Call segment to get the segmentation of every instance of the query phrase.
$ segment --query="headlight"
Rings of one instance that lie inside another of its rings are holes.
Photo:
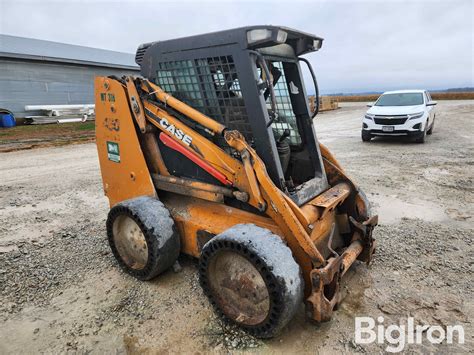
[[[285,43],[287,39],[287,34],[288,36],[287,32],[280,30],[279,30],[277,34],[277,42],[281,43]]]
[[[255,29],[247,32],[247,40],[249,44],[250,44],[264,40],[268,40],[271,38],[272,34],[271,30],[265,29]]]
[[[372,114],[365,114],[365,116],[364,116],[366,119],[373,120],[373,118],[376,116]]]
[[[276,32],[269,29],[254,29],[247,32],[247,40],[248,44],[251,44],[263,41],[273,41],[277,43],[285,43],[287,39],[288,34],[286,31],[280,30]]]
[[[421,118],[424,114],[424,112],[419,112],[421,113],[410,114],[409,117],[410,121],[412,119],[416,119]]]
[[[320,49],[322,45],[322,41],[319,39],[314,39],[313,42],[313,49],[316,51]]]

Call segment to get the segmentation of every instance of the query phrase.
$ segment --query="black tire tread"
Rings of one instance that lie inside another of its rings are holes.
[[[372,139],[372,135],[368,132],[364,130],[362,130],[361,133],[361,138],[363,142],[368,142]]]
[[[293,317],[303,300],[303,283],[300,268],[293,258],[291,251],[283,242],[280,237],[265,229],[251,224],[240,224],[230,228],[209,241],[203,248],[199,264],[200,283],[205,293],[216,312],[224,319],[241,327],[253,335],[260,338],[270,338],[278,334],[281,330]],[[208,284],[207,269],[213,256],[223,250],[236,252],[251,261],[261,274],[266,283],[270,296],[270,311],[266,319],[257,325],[250,325],[242,324],[227,317],[219,307]]]
[[[164,271],[171,267],[178,257],[180,252],[180,239],[169,212],[160,200],[150,197],[140,197],[133,199],[124,201],[116,205],[109,211],[108,218],[106,223],[108,239],[112,252],[120,266],[124,271],[140,280],[151,280]],[[121,258],[115,245],[113,238],[113,224],[116,218],[121,215],[127,215],[135,221],[142,231],[146,240],[148,249],[148,258],[147,263],[143,269],[138,270],[130,268],[126,264]]]

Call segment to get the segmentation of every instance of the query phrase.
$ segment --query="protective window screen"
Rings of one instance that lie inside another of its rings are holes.
[[[273,72],[274,82],[274,87],[276,99],[276,106],[278,114],[278,119],[271,125],[276,138],[280,137],[284,132],[286,128],[290,130],[289,143],[292,145],[299,145],[303,142],[299,133],[296,121],[296,117],[293,111],[287,82],[284,71],[282,62],[271,62],[273,68],[268,68]],[[279,71],[279,77],[276,75]],[[269,102],[270,98],[266,100]],[[268,106],[270,108],[269,103]]]
[[[252,131],[248,119],[237,73],[232,56],[221,56],[190,60],[163,62],[159,63],[156,78],[156,84],[175,97],[226,126],[231,129],[239,130],[244,136],[248,142],[252,143],[253,139]],[[217,141],[219,145],[223,146],[223,141]]]

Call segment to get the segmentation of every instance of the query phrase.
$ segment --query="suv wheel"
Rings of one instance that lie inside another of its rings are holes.
[[[362,130],[361,133],[361,137],[363,142],[368,142],[372,139],[372,135],[368,131]]]
[[[433,132],[434,127],[435,123],[435,117],[433,117],[433,122],[432,120],[431,126],[427,132],[426,131],[427,135],[431,135]]]
[[[415,138],[415,142],[418,143],[424,143],[425,141],[427,131],[426,128],[427,128],[425,125],[425,129]]]

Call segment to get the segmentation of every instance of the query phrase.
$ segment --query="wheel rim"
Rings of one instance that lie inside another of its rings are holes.
[[[124,263],[129,267],[136,270],[143,269],[147,263],[148,259],[148,249],[145,237],[141,229],[135,221],[131,217],[124,215],[120,215],[115,220],[113,224],[113,235],[114,243],[119,254]]]
[[[221,310],[230,318],[237,322],[247,325],[257,325],[265,320],[270,310],[270,297],[268,289],[262,276],[255,266],[246,258],[236,253],[228,251],[222,251],[213,257],[209,264],[208,275],[209,285]]]

